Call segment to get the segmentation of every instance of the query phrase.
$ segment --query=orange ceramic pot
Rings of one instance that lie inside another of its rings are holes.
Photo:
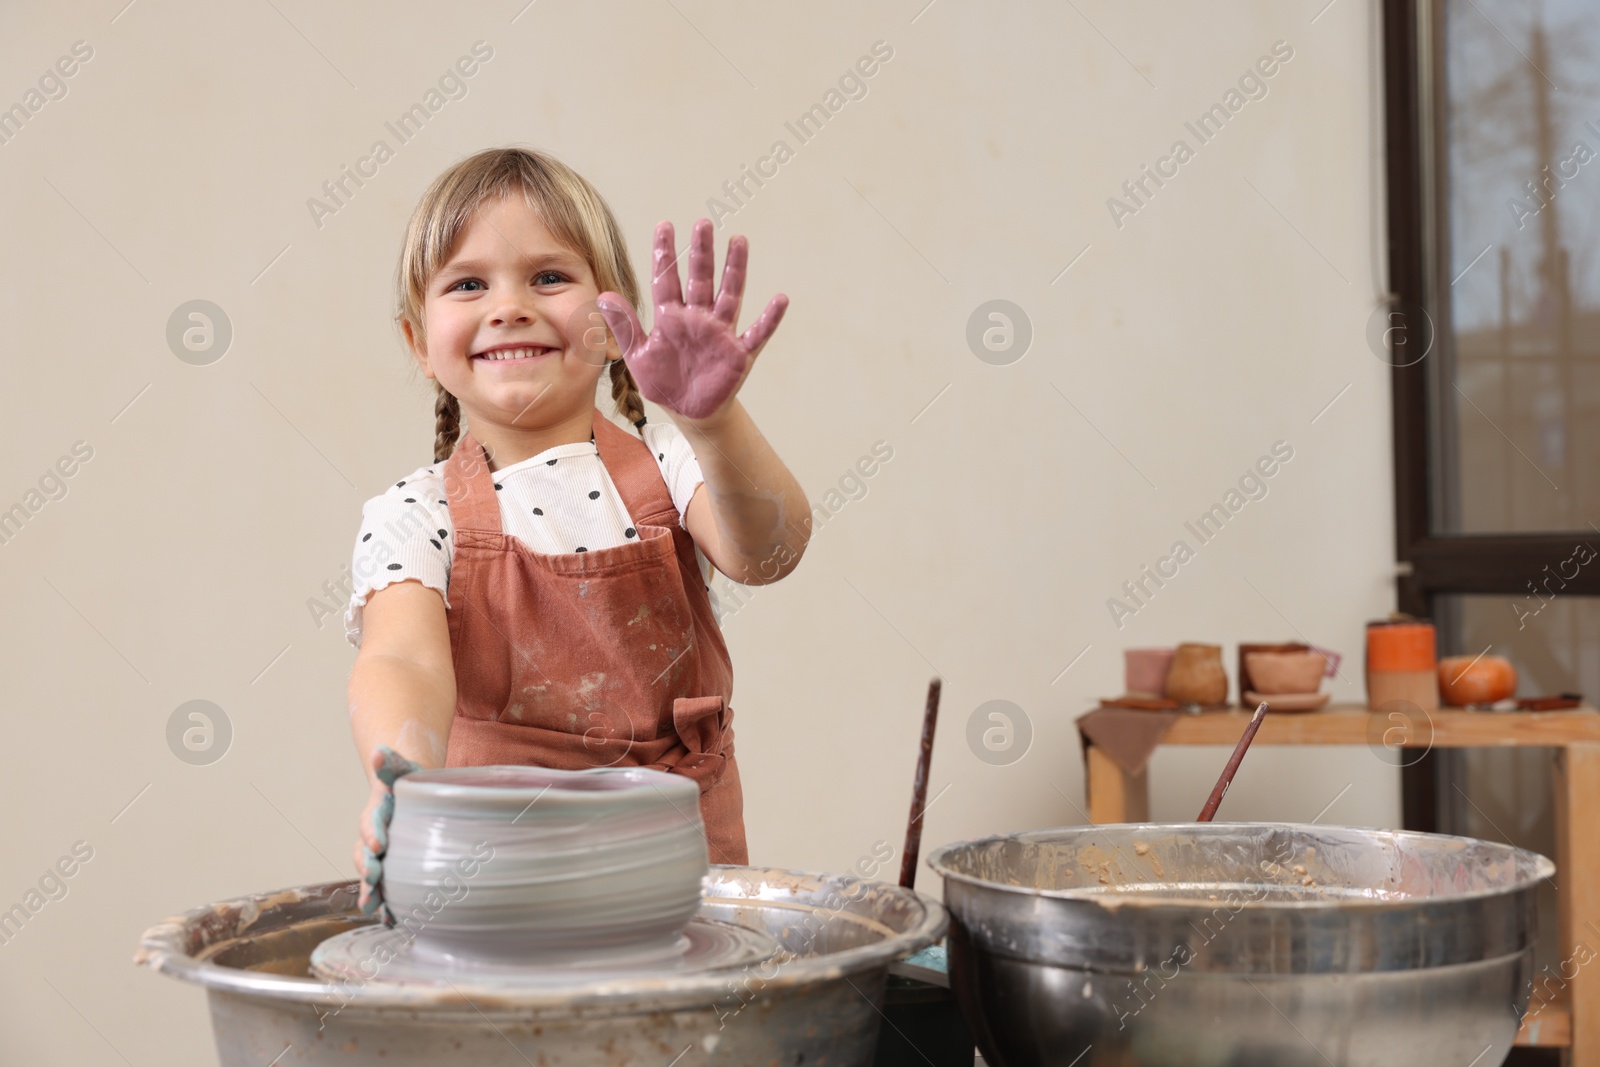
[[[1503,657],[1486,655],[1477,657],[1461,656],[1444,658],[1439,664],[1438,673],[1440,692],[1445,702],[1451,705],[1491,704],[1514,695],[1517,685],[1517,673],[1510,661]]]

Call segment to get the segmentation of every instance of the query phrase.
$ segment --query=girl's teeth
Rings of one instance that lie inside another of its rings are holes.
[[[522,358],[529,358],[545,350],[541,348],[522,348],[510,350],[501,350],[484,354],[480,358],[491,360]]]

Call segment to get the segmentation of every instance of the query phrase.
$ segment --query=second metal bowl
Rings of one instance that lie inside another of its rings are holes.
[[[1537,884],[1554,873],[1553,863],[1534,853],[1468,838],[1305,825],[1188,823],[1075,827],[1021,833],[950,845],[929,855],[928,864],[944,878],[953,987],[990,1067],[1142,1065],[1146,1067],[1354,1067],[1456,1063],[1487,1067],[1503,1062],[1528,1004]]]

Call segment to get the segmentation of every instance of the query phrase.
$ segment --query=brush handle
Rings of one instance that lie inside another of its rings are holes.
[[[1229,786],[1246,751],[1249,747],[1268,710],[1268,702],[1262,701],[1251,719],[1198,817],[1196,822],[1208,822],[1212,820]]]
[[[930,681],[924,717],[919,756],[914,783],[899,882],[900,887],[909,889],[914,887],[922,828],[922,818],[925,808],[933,742],[942,680],[936,677]]]

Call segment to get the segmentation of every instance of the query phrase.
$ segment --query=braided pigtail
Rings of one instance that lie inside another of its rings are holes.
[[[622,358],[613,359],[609,369],[612,397],[618,412],[637,428],[642,429],[646,422],[643,401],[636,382]]]
[[[435,462],[446,460],[452,453],[459,436],[460,426],[460,411],[458,399],[436,383],[436,401],[435,405],[436,425],[436,437],[434,446]]]

